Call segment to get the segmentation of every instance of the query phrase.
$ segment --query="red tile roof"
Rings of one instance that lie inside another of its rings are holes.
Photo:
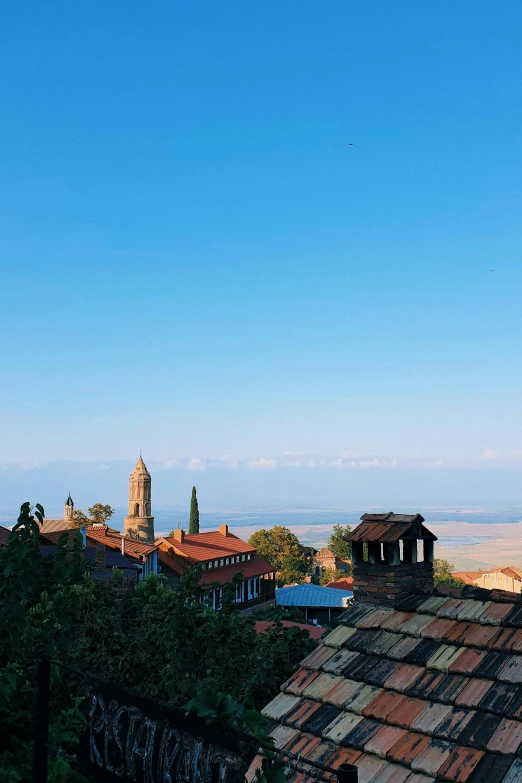
[[[396,609],[371,605],[358,601],[339,618],[340,625],[323,640],[324,644],[302,662],[300,670],[282,686],[282,691],[262,712],[278,724],[271,732],[283,750],[301,746],[304,761],[321,748],[320,762],[336,769],[342,754],[350,753],[362,780],[383,783],[390,781],[417,783],[439,780],[454,783],[522,783],[522,597],[511,593],[468,586],[461,590],[439,585],[431,596],[410,594]],[[302,783],[311,779],[304,773]]]
[[[353,591],[353,578],[345,578],[329,582],[326,586],[335,588],[347,591]]]
[[[275,568],[262,558],[256,556],[253,560],[247,561],[224,567],[215,569],[211,569],[202,573],[200,580],[200,584],[207,584],[216,582],[222,585],[230,582],[235,574],[242,572],[245,579],[270,573],[275,573]]]
[[[101,543],[112,549],[121,549],[121,542],[124,540],[125,555],[139,559],[150,554],[155,551],[156,547],[154,545],[145,543],[125,536],[108,528],[87,526],[86,531],[87,539],[96,543]]]
[[[165,570],[173,573],[180,577],[186,573],[190,566],[190,564],[180,562],[181,558],[172,555],[158,547],[158,559],[163,571]]]
[[[157,544],[164,549],[172,547],[185,557],[194,562],[202,562],[229,557],[233,555],[251,553],[255,552],[255,548],[231,533],[226,536],[217,531],[185,535],[183,543],[173,538],[162,538]]]
[[[285,628],[296,627],[302,630],[308,631],[311,638],[319,640],[324,632],[324,628],[314,626],[290,621],[282,620],[281,625]],[[275,622],[263,621],[255,621],[255,631],[264,634],[269,628],[274,626]],[[308,677],[308,684],[311,684],[308,670],[306,673]]]

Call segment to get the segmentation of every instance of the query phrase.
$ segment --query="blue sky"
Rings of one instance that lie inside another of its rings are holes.
[[[1,54],[0,277],[3,296],[0,311],[0,465],[15,466],[36,466],[57,462],[134,460],[141,448],[147,460],[205,474],[217,461],[272,475],[286,467],[296,469],[295,503],[313,467],[373,468],[374,482],[394,468],[406,471],[413,492],[419,470],[475,470],[478,493],[483,472],[522,468],[521,384],[522,112],[521,3],[462,1],[286,2],[53,2],[43,3],[7,3],[3,12]],[[499,503],[505,490],[492,483],[491,500]],[[328,491],[328,482],[317,481],[317,503]]]

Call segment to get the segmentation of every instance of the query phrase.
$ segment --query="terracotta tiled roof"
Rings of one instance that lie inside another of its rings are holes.
[[[183,544],[173,538],[164,538],[160,540],[160,545],[165,542],[167,546],[171,546],[177,550],[184,556],[195,562],[205,562],[213,559],[224,558],[234,555],[255,552],[255,548],[240,539],[231,533],[226,536],[217,531],[202,533],[185,535]]]
[[[353,586],[354,582],[353,578],[343,578],[345,579],[340,579],[329,582],[326,586],[329,587],[353,592]]]
[[[40,533],[47,533],[66,530],[72,527],[71,523],[63,519],[50,519],[44,519],[43,523],[40,527]]]
[[[142,556],[146,556],[155,551],[156,547],[152,545],[124,536],[120,533],[104,528],[89,526],[86,529],[86,535],[88,540],[103,544],[112,549],[121,549],[121,543],[123,538],[125,542],[124,547],[126,556],[139,558]]]
[[[200,580],[200,584],[206,584],[216,582],[222,585],[229,583],[236,574],[242,572],[245,579],[266,574],[271,572],[275,573],[275,568],[262,558],[257,556],[252,560],[243,562],[221,568],[208,570],[202,573]]]
[[[456,783],[522,783],[522,598],[511,593],[468,586],[461,589],[440,585],[429,595],[410,594],[396,609],[357,602],[340,617],[340,625],[324,639],[324,644],[302,662],[300,670],[282,686],[282,691],[262,712],[275,722],[271,733],[278,747],[294,752],[333,768],[346,761],[359,767],[359,783],[434,783],[441,780]],[[302,783],[312,780],[305,774],[298,779]]]
[[[186,573],[190,566],[190,564],[180,562],[181,558],[169,554],[158,547],[158,559],[162,567],[162,571],[165,570],[170,571],[181,577]]]

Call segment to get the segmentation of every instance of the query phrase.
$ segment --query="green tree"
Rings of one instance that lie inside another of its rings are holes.
[[[434,580],[435,584],[439,583],[451,585],[457,587],[461,587],[465,586],[465,582],[461,579],[453,575],[454,565],[448,561],[443,559],[434,559],[433,563],[434,571]]]
[[[328,568],[324,568],[320,578],[320,584],[324,586],[328,584],[329,582],[334,581],[342,576],[344,576],[346,572],[340,572],[333,569]]]
[[[72,783],[75,778],[75,755],[85,723],[81,710],[83,674],[86,670],[145,695],[153,696],[201,715],[231,714],[233,727],[260,729],[259,742],[270,742],[261,729],[266,721],[250,712],[261,708],[278,692],[282,683],[297,669],[300,660],[317,645],[304,630],[282,627],[278,622],[264,634],[256,634],[254,619],[237,611],[234,601],[236,584],[225,586],[221,612],[210,608],[199,583],[200,569],[194,568],[183,577],[179,589],[173,591],[164,577],[153,574],[132,590],[122,591],[119,571],[110,579],[92,579],[88,562],[82,556],[82,539],[78,533],[71,545],[67,532],[62,536],[54,553],[43,558],[39,546],[39,525],[43,520],[43,508],[26,503],[5,547],[0,550],[0,780],[14,783],[32,779],[32,752],[35,694],[35,662],[44,655],[68,667],[66,673],[53,665],[51,725],[49,735],[49,781]],[[281,781],[264,765],[267,783]]]
[[[309,570],[309,564],[303,552],[298,539],[287,527],[275,526],[269,530],[263,529],[255,533],[249,538],[249,542],[257,551],[260,556],[276,568],[277,581],[279,585],[303,581]]]
[[[199,512],[196,488],[197,487],[193,486],[190,506],[189,529],[189,534],[195,534],[199,533],[200,529],[199,524]]]
[[[88,508],[88,512],[93,523],[102,523],[107,524],[108,520],[115,514],[115,510],[111,506],[107,504],[96,503],[92,507]]]
[[[79,509],[74,509],[72,517],[72,527],[81,527],[85,525],[91,525],[91,520],[85,513]]]
[[[351,544],[347,537],[351,533],[351,529],[350,525],[343,526],[339,524],[333,525],[333,531],[328,542],[328,547],[337,558],[351,558]]]

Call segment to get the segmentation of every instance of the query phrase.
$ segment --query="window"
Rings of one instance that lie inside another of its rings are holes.
[[[230,559],[228,558],[226,558],[225,563],[227,565],[231,564],[230,563]]]
[[[214,567],[217,568],[219,564],[217,560],[215,561],[214,562]]]
[[[219,563],[221,567],[224,565],[224,561],[222,558]]]
[[[213,564],[211,560],[208,564],[208,569],[211,569],[213,566]]]
[[[242,561],[244,562],[246,558],[246,555],[243,554],[241,558]]]

